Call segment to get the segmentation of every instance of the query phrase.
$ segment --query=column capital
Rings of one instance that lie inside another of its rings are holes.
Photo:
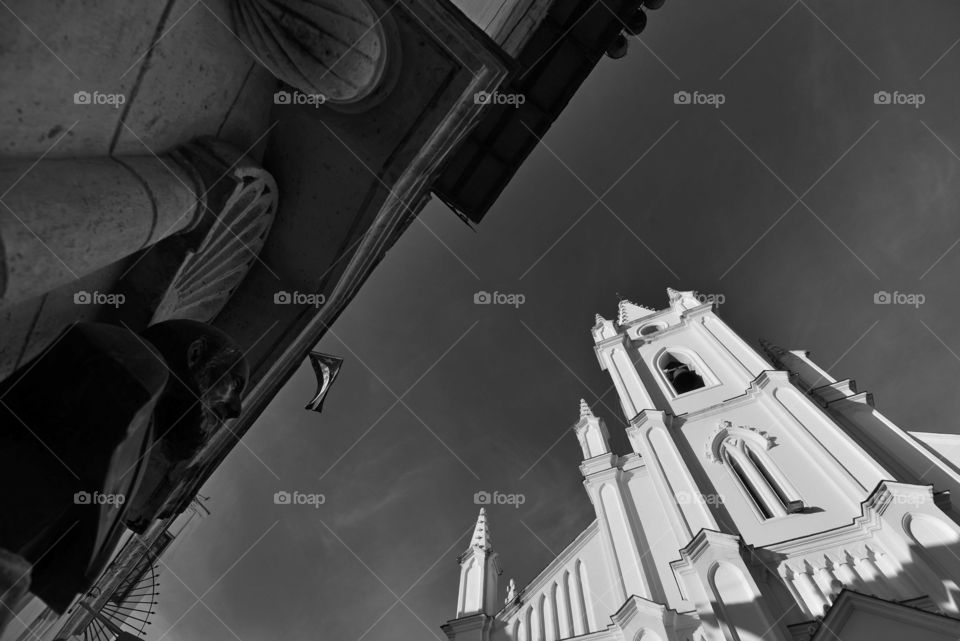
[[[319,95],[326,104],[346,105],[358,102],[369,96],[381,86],[388,62],[395,68],[399,61],[389,59],[399,56],[399,47],[390,43],[398,38],[392,32],[397,29],[386,11],[380,16],[368,0],[237,0],[231,3],[231,18],[237,34],[261,65],[282,82],[306,94]]]

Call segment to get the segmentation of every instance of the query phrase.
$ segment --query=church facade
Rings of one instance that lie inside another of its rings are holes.
[[[960,494],[960,471],[955,454],[960,437],[904,431],[875,408],[871,394],[858,389],[853,380],[836,380],[801,351],[787,351],[761,340],[762,353],[754,349],[717,316],[713,303],[703,303],[694,293],[668,290],[669,307],[658,311],[622,300],[615,321],[597,316],[592,334],[600,367],[610,374],[619,396],[632,452],[622,455],[610,451],[608,429],[583,400],[574,430],[583,452],[580,474],[597,517],[540,574],[521,588],[499,586],[500,565],[492,545],[486,513],[482,510],[470,545],[462,555],[456,617],[442,627],[451,641],[556,641],[573,637],[587,641],[689,641],[956,640],[960,635],[960,516],[950,497]]]

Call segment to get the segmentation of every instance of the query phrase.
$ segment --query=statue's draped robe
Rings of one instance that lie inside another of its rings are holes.
[[[0,508],[0,548],[19,555],[32,565],[30,590],[55,611],[64,612],[77,593],[87,590],[105,566],[124,529],[125,512],[140,483],[154,436],[153,411],[168,380],[168,369],[161,356],[145,341],[126,329],[102,324],[79,323],[69,327],[53,346],[7,378],[0,387]]]

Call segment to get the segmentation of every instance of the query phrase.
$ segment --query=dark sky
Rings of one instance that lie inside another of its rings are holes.
[[[345,357],[345,365],[321,415],[301,409],[314,390],[313,374],[304,365],[204,489],[213,512],[165,558],[159,606],[150,638],[177,641],[352,640],[445,639],[438,626],[454,615],[459,571],[454,557],[467,546],[478,490],[525,494],[524,506],[489,508],[493,539],[507,578],[523,586],[594,517],[579,477],[580,450],[570,429],[583,396],[608,423],[617,452],[629,452],[615,391],[595,360],[589,331],[595,313],[614,317],[618,295],[662,309],[667,286],[723,295],[720,315],[751,343],[762,336],[790,349],[805,348],[838,378],[854,377],[890,418],[909,430],[958,432],[960,340],[955,284],[960,265],[959,152],[960,3],[946,1],[667,1],[622,61],[603,60],[475,233],[434,201],[388,255],[318,348]],[[276,490],[325,494],[321,507],[274,505]],[[724,94],[723,106],[675,105],[672,97],[679,90]],[[524,294],[522,307],[474,305],[477,290]],[[924,294],[922,307],[873,304],[878,290]],[[924,94],[923,106],[873,104],[875,91]]]

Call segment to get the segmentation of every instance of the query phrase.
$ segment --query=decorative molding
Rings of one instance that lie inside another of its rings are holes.
[[[705,445],[705,458],[715,463],[721,462],[720,453],[720,448],[723,443],[729,440],[734,442],[745,438],[753,442],[760,444],[766,449],[770,449],[776,445],[776,438],[764,430],[747,426],[735,426],[730,420],[721,420],[707,439]]]

